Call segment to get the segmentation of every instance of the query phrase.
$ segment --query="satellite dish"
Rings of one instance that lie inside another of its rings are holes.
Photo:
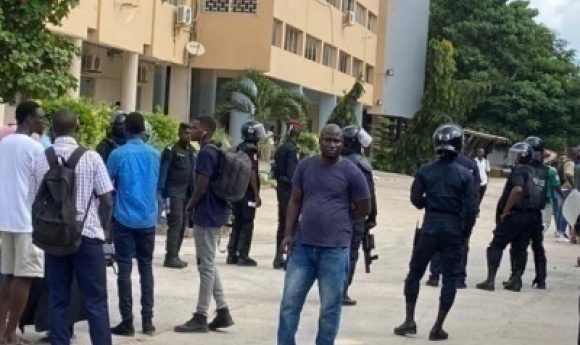
[[[204,54],[205,52],[205,48],[200,42],[192,41],[186,44],[185,48],[188,52],[190,54],[196,56],[200,56]]]

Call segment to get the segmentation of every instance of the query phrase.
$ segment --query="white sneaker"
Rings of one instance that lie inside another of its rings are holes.
[[[562,233],[557,233],[556,236],[555,240],[558,242],[569,242],[569,238],[564,234]]]

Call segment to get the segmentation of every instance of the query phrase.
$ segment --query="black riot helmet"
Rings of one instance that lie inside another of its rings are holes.
[[[126,140],[125,126],[126,114],[124,113],[117,113],[116,115],[115,113],[113,120],[111,124],[111,135],[113,140],[120,144],[123,144]]]
[[[347,154],[356,153],[360,153],[362,149],[362,146],[359,140],[358,135],[360,128],[351,124],[350,126],[343,128],[343,153]]]
[[[242,125],[241,130],[241,134],[243,141],[256,143],[261,140],[265,138],[266,134],[263,124],[259,122],[254,120],[250,120]]]
[[[508,151],[508,155],[506,161],[506,165],[512,167],[518,164],[528,164],[532,161],[532,157],[534,152],[531,145],[525,142],[518,142],[511,147]]]
[[[458,125],[450,124],[446,124],[438,127],[434,133],[433,138],[434,144],[437,154],[442,155],[452,156],[456,156],[462,151],[464,138],[463,133],[463,129]]]
[[[532,159],[537,162],[543,162],[543,157],[545,148],[542,139],[536,136],[530,136],[523,141],[528,144],[532,149],[533,153]]]

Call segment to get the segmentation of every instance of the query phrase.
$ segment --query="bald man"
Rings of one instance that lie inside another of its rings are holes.
[[[318,280],[321,304],[319,320],[319,327],[315,345],[333,345],[338,333],[344,290],[344,286],[346,281],[353,222],[364,219],[371,211],[371,197],[367,182],[360,169],[352,162],[341,157],[343,142],[341,129],[335,125],[327,125],[322,130],[319,142],[321,154],[305,159],[299,163],[292,180],[292,192],[288,206],[284,239],[281,246],[288,257],[284,288],[279,317],[278,338],[278,345],[294,345],[301,311],[306,297],[314,282]]]

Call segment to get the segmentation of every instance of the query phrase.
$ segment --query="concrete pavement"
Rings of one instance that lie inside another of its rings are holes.
[[[491,238],[495,205],[503,187],[504,180],[492,180],[482,206],[482,212],[473,235],[468,270],[468,289],[460,291],[445,327],[451,336],[446,344],[477,345],[504,345],[575,344],[578,328],[578,270],[575,266],[579,246],[554,242],[551,230],[547,234],[545,243],[549,261],[548,289],[544,291],[533,290],[529,287],[534,276],[531,254],[525,278],[525,286],[520,294],[499,289],[493,293],[476,290],[474,285],[484,279],[486,274],[485,250]],[[193,239],[185,239],[182,258],[191,264],[188,268],[180,271],[162,268],[165,236],[158,236],[155,257],[155,323],[158,333],[153,337],[139,335],[134,338],[114,338],[114,343],[128,345],[139,344],[164,345],[197,344],[212,345],[223,344],[250,345],[275,344],[276,327],[284,273],[271,268],[273,255],[276,223],[276,203],[274,190],[263,191],[263,206],[258,212],[252,256],[260,263],[257,268],[225,266],[225,254],[218,254],[220,274],[236,325],[222,332],[206,334],[175,334],[172,327],[189,319],[195,307],[198,289],[198,275],[195,269],[195,253]],[[358,300],[358,306],[343,309],[342,322],[337,345],[428,344],[428,334],[437,313],[439,289],[426,287],[423,282],[417,311],[418,335],[413,338],[396,337],[391,332],[404,318],[403,282],[406,275],[415,225],[422,215],[409,204],[410,178],[380,173],[377,182],[379,208],[378,226],[375,232],[380,259],[373,264],[371,274],[365,274],[361,261],[350,296]],[[314,344],[317,329],[318,301],[317,291],[314,287],[308,298],[302,315],[297,344]],[[111,320],[114,325],[119,321],[115,275],[109,271],[109,283]],[[90,344],[86,323],[76,324],[77,344]],[[133,277],[135,314],[140,315],[138,277],[135,266]],[[509,276],[508,260],[504,259],[498,275],[498,285]],[[26,333],[28,339],[37,339],[39,335]],[[140,317],[136,317],[136,328],[141,330]],[[221,246],[224,250],[228,239],[223,239]]]

